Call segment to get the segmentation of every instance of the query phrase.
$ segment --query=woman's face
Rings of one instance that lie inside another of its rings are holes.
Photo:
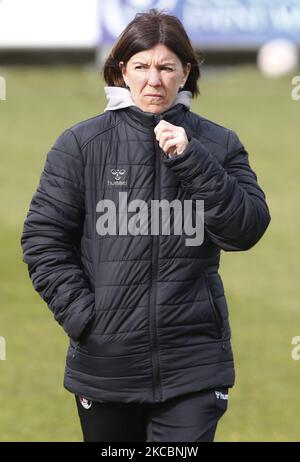
[[[190,70],[190,63],[188,63],[184,69],[178,57],[168,48],[162,44],[158,44],[150,49],[139,52],[132,56],[125,67],[124,62],[120,61],[120,66],[125,83],[129,86],[132,98],[135,104],[142,110],[146,112],[156,113],[160,113],[168,109],[172,104],[175,99],[181,84],[185,84]]]

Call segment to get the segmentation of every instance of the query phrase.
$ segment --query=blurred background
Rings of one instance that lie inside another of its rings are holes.
[[[300,79],[299,58],[300,30],[300,1],[203,0],[125,0],[0,0],[0,221],[0,242],[1,254],[0,279],[0,441],[83,441],[73,395],[62,387],[68,338],[38,294],[34,290],[22,257],[20,238],[31,198],[37,187],[47,153],[61,132],[76,123],[103,112],[106,105],[101,67],[115,39],[136,13],[154,7],[167,10],[180,18],[203,62],[200,97],[193,101],[191,110],[237,132],[249,153],[249,160],[266,195],[272,219],[267,232],[255,247],[245,252],[223,252],[220,270],[229,307],[236,372],[236,383],[229,393],[229,406],[217,429],[216,441],[300,441],[300,428],[298,424],[300,363],[299,255],[300,241],[299,192]]]

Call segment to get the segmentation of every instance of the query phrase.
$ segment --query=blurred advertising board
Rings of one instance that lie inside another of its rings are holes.
[[[300,0],[285,1],[281,0],[160,0],[153,1],[136,0],[110,0],[101,4],[101,41],[108,44],[113,42],[138,11],[143,11],[153,7],[160,9],[165,8],[178,17],[183,23],[194,45],[198,45],[208,49],[257,49],[263,43],[274,38],[287,38],[298,44],[300,43]]]
[[[110,46],[126,26],[134,17],[137,12],[145,11],[151,8],[165,9],[169,12],[175,14],[183,23],[194,45],[209,49],[258,49],[262,43],[273,38],[288,38],[300,45],[300,0],[0,0],[0,48],[94,48],[102,45]]]

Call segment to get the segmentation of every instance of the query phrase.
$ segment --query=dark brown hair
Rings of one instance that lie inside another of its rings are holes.
[[[121,71],[119,67],[119,62],[123,61],[125,65],[133,55],[139,52],[150,49],[159,43],[163,44],[176,54],[184,68],[188,61],[191,65],[190,73],[183,89],[191,91],[193,97],[199,95],[200,93],[197,81],[200,79],[200,63],[192,46],[189,38],[180,20],[175,16],[153,8],[145,12],[137,13],[133,19],[119,36],[104,64],[103,71],[103,75],[106,82],[109,86],[115,86],[126,87]]]

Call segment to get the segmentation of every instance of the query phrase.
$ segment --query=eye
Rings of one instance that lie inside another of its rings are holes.
[[[169,67],[164,66],[164,67],[161,68],[163,69],[167,69],[165,70],[173,71],[173,69]]]

